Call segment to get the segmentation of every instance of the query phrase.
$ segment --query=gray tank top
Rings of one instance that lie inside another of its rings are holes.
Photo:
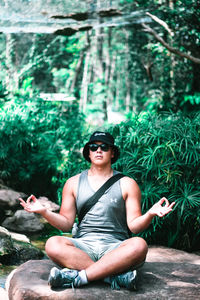
[[[78,233],[77,231],[76,237],[81,237],[89,233],[100,233],[105,235],[108,234],[117,239],[122,240],[129,238],[129,234],[126,219],[126,215],[125,202],[123,198],[120,184],[120,180],[119,180],[113,184],[90,210],[85,216],[82,221],[78,228]],[[77,212],[79,215],[80,208],[95,192],[90,185],[88,178],[88,170],[86,170],[81,173],[79,180],[77,196],[76,200]],[[114,171],[114,175],[119,172]]]

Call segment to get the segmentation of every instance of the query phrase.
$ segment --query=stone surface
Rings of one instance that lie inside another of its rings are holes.
[[[9,232],[12,239],[18,241],[29,243],[30,243],[30,240],[26,235],[13,232]]]
[[[44,252],[39,249],[30,243],[29,239],[26,236],[17,234],[11,233],[6,229],[0,226],[0,263],[4,264],[5,265],[18,265],[27,261],[27,260],[34,259],[40,259],[44,257]]]
[[[48,274],[54,263],[49,260],[42,260],[28,261],[16,269],[7,279],[6,286],[10,300],[36,299],[61,300],[83,300],[110,299],[108,300],[127,299],[125,300],[134,299],[162,300],[193,299],[200,299],[200,256],[193,254],[189,254],[182,251],[160,247],[151,247],[147,257],[147,261],[143,267],[138,270],[138,291],[132,292],[125,289],[118,291],[111,291],[110,286],[100,282],[95,282],[81,288],[73,289],[67,289],[51,290],[47,284]]]
[[[27,212],[26,211],[21,209],[22,210],[17,210],[13,216],[6,219],[4,221],[1,225],[8,229],[16,232],[20,232],[24,233],[24,232],[28,233],[39,232],[43,230],[44,228],[44,224],[41,223],[40,219],[36,214]]]
[[[0,207],[5,209],[12,208],[12,209],[18,207],[19,207],[19,197],[26,197],[26,195],[24,193],[15,191],[7,188],[8,189],[0,189]]]
[[[5,289],[4,289],[0,287],[0,299],[3,300],[9,300],[6,292]]]
[[[60,206],[57,204],[49,200],[47,197],[42,196],[38,198],[39,202],[46,208],[51,211],[58,212],[60,210]]]
[[[13,242],[9,233],[9,231],[5,228],[0,226],[0,257],[6,255],[10,254],[13,250]]]
[[[21,192],[17,192],[4,186],[2,190],[0,184],[0,224],[9,230],[20,233],[37,233],[43,230],[46,223],[46,220],[37,214],[29,213],[23,210],[20,204],[19,197],[26,199],[28,196]],[[45,207],[51,211],[58,212],[60,208],[59,205],[49,200],[47,197],[42,196],[38,198],[40,203]]]

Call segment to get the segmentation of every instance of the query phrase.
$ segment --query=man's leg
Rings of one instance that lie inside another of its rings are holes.
[[[148,249],[146,242],[141,238],[137,237],[133,237],[125,241],[117,248],[111,251],[104,255],[101,259],[94,263],[88,266],[85,270],[87,275],[88,281],[99,280],[97,279],[102,279],[109,276],[121,273],[128,270],[141,263],[145,260]]]
[[[118,274],[127,270],[144,261],[147,253],[148,248],[146,242],[142,238],[136,237],[131,238],[125,241],[117,248],[111,251],[106,254],[99,260],[95,262],[83,251],[75,247],[72,242],[68,240],[63,237],[52,237],[47,241],[46,246],[46,251],[49,257],[54,261],[62,266],[72,269],[79,270],[85,270],[89,282],[90,281],[102,279],[111,275]]]
[[[53,236],[47,240],[45,247],[45,250],[50,259],[51,259],[60,266],[65,267],[72,269],[79,270],[83,270],[85,269],[94,263],[94,262],[87,253],[80,249],[76,247],[75,246],[71,241],[64,237],[60,236]]]

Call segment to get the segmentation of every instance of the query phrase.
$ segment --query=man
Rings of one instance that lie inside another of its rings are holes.
[[[175,203],[170,204],[166,198],[162,198],[146,213],[142,216],[141,209],[141,192],[135,180],[125,176],[113,184],[90,210],[84,217],[78,227],[78,230],[74,238],[70,238],[62,236],[52,236],[46,243],[45,249],[48,256],[56,263],[65,269],[61,269],[55,267],[51,270],[48,281],[51,287],[68,287],[73,286],[78,287],[86,284],[92,281],[101,279],[110,284],[112,289],[120,289],[121,286],[131,290],[136,290],[136,269],[144,263],[147,252],[147,245],[144,239],[136,236],[130,237],[129,232],[136,234],[144,230],[148,227],[155,216],[162,217],[170,212]],[[84,146],[83,153],[84,158],[91,163],[90,169],[68,179],[63,188],[62,202],[59,214],[50,211],[42,206],[37,199],[33,195],[28,198],[26,203],[23,199],[19,200],[26,211],[38,213],[42,215],[50,224],[64,232],[68,232],[72,227],[77,213],[80,214],[80,209],[95,192],[110,178],[117,173],[111,166],[112,163],[116,162],[119,156],[119,149],[114,143],[114,138],[107,132],[96,131],[92,134],[88,143]]]

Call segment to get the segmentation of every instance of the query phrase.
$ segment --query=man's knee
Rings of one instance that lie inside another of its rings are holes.
[[[59,237],[55,236],[54,236],[50,238],[46,241],[45,248],[45,250],[48,256],[51,256],[49,257],[56,255],[56,251],[60,251],[58,250],[59,246]]]
[[[46,243],[45,246],[45,250],[47,254],[50,258],[55,258],[61,254],[63,249],[67,246],[67,239],[61,236],[54,236],[50,238],[49,238]]]
[[[146,242],[143,238],[138,237],[134,237],[130,239],[130,242],[132,247],[132,251],[135,253],[137,253],[138,257],[141,262],[145,260],[148,250],[148,246]]]

